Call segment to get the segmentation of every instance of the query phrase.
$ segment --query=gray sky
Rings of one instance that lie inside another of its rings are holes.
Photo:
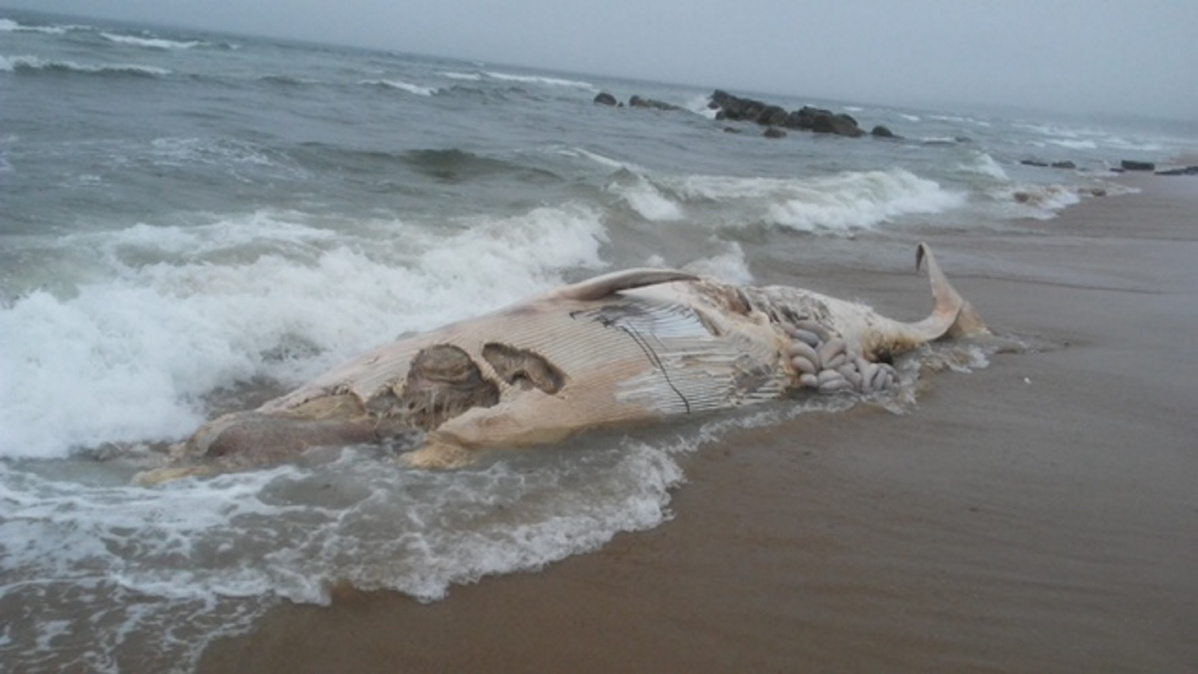
[[[236,0],[0,0],[1,5],[356,45],[585,73],[605,74],[748,91],[771,92],[873,103],[1005,105],[1075,112],[1130,113],[1198,120],[1198,2],[1183,0],[789,0]]]

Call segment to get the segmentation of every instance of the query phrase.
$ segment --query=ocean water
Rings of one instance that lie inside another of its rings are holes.
[[[1049,227],[1055,214],[1099,190],[1118,198],[1109,168],[1122,159],[1165,161],[1198,148],[1198,132],[1184,125],[1126,120],[1053,120],[1027,115],[908,109],[735,91],[794,109],[808,103],[850,112],[866,127],[885,123],[902,140],[846,139],[800,133],[769,141],[755,125],[716,122],[705,105],[712,88],[631,81],[438,58],[0,10],[0,669],[7,671],[189,671],[212,638],[245,631],[277,601],[326,603],[337,585],[397,590],[429,602],[485,575],[532,569],[601,546],[616,533],[656,527],[669,519],[670,491],[686,480],[678,458],[734,427],[770,422],[828,402],[750,410],[636,434],[588,437],[548,451],[497,458],[465,470],[435,473],[406,470],[363,447],[276,469],[144,488],[129,482],[160,450],[220,411],[253,405],[364,349],[599,272],[643,264],[683,267],[747,283],[762,256],[819,256],[821,243],[906,230]],[[685,109],[668,112],[595,106],[598,91],[657,98]],[[1024,166],[1022,160],[1075,161],[1076,171]]]

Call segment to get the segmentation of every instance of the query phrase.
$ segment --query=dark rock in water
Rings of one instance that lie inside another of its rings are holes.
[[[684,109],[681,107],[656,100],[643,98],[634,94],[629,101],[629,107],[644,108],[654,109],[668,111],[679,111]]]
[[[1198,175],[1198,165],[1191,165],[1189,166],[1157,171],[1155,175],[1169,176]]]
[[[812,131],[819,133],[827,133],[849,137],[857,137],[864,135],[864,131],[859,128],[853,118],[845,114],[840,114],[836,115],[824,115],[818,116],[813,120]]]
[[[785,125],[789,128],[812,131],[818,133],[828,133],[850,137],[858,137],[865,134],[859,127],[855,119],[845,113],[838,114],[826,109],[804,106],[803,108],[790,114]]]
[[[1077,169],[1077,165],[1072,161],[1066,160],[1049,163],[1049,162],[1037,159],[1025,159],[1020,161],[1020,164],[1036,167],[1060,169]]]
[[[870,133],[873,137],[884,138],[896,138],[896,135],[887,127],[883,125],[877,125],[872,129]]]
[[[769,105],[752,99],[739,98],[721,90],[716,90],[711,97],[711,101],[718,109],[716,119],[721,120],[744,121],[755,121]]]
[[[788,121],[788,127],[803,130],[814,130],[815,120],[822,117],[830,117],[834,115],[830,110],[809,106],[805,106],[797,111],[792,112]]]
[[[810,131],[812,123],[812,116],[810,112],[812,108],[805,106],[803,109],[791,112],[788,116],[787,122],[784,124],[787,128]]]
[[[716,120],[749,121],[766,126],[813,131],[823,133],[830,133],[851,137],[857,137],[865,134],[851,116],[842,113],[838,114],[829,110],[807,106],[797,111],[787,113],[782,107],[751,99],[737,97],[721,90],[717,90],[711,95],[709,107],[718,110]]]
[[[618,100],[612,95],[606,92],[601,92],[593,98],[593,103],[603,105],[615,107],[619,104]]]
[[[1121,160],[1121,168],[1127,171],[1155,171],[1155,164],[1151,162],[1128,160]]]
[[[774,105],[770,105],[763,109],[759,114],[755,120],[758,124],[769,126],[779,126],[784,125],[788,117],[786,110],[779,106]]]
[[[783,138],[787,136],[786,132],[774,126],[770,126],[764,131],[763,136],[767,138],[771,138],[775,139],[779,138]]]
[[[723,127],[723,131],[727,133],[735,133],[737,134],[742,133],[742,130],[734,127],[728,126]]]

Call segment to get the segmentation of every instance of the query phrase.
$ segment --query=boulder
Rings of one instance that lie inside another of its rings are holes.
[[[819,117],[832,116],[832,112],[828,110],[805,105],[804,107],[791,113],[789,117],[787,127],[802,130],[813,130],[815,119]]]
[[[600,92],[593,98],[593,103],[600,105],[610,106],[614,107],[619,104],[618,100],[611,94],[606,92]]]
[[[747,121],[755,121],[769,105],[757,100],[736,97],[721,90],[716,90],[711,97],[711,101],[719,111],[716,116],[718,120]]]
[[[887,127],[883,125],[877,125],[871,130],[870,135],[874,137],[883,138],[896,138],[895,134]]]
[[[765,126],[779,126],[785,124],[788,114],[786,110],[779,106],[773,105],[768,105],[758,115],[754,121]]]
[[[668,111],[675,111],[684,110],[681,107],[653,99],[647,99],[633,94],[628,103],[629,107],[644,108],[654,109]]]
[[[819,133],[826,133],[849,137],[858,137],[864,134],[852,117],[846,114],[838,114],[836,115],[820,115],[813,120],[812,131]]]
[[[787,136],[786,132],[774,126],[768,126],[763,134],[764,137],[774,139],[783,138]]]
[[[1077,165],[1072,161],[1067,160],[1054,162],[1051,165],[1052,168],[1061,169],[1076,169]]]
[[[850,137],[858,137],[865,134],[859,127],[855,119],[844,113],[838,114],[826,109],[805,106],[799,110],[791,113],[787,120],[786,127],[804,130],[808,130],[818,133],[828,133]]]

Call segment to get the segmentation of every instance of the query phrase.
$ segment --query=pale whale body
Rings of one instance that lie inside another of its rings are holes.
[[[638,269],[607,274],[480,316],[381,346],[252,411],[227,414],[203,425],[186,443],[175,448],[171,466],[142,474],[145,482],[253,468],[292,459],[311,447],[377,443],[424,433],[420,448],[402,456],[416,466],[441,467],[467,464],[477,450],[553,444],[580,431],[736,407],[779,398],[795,390],[872,392],[889,388],[894,378],[890,358],[934,339],[987,333],[980,316],[949,284],[927,245],[918,245],[916,267],[926,258],[934,299],[933,313],[921,321],[906,324],[881,316],[867,306],[785,286],[743,287],[672,270]]]

